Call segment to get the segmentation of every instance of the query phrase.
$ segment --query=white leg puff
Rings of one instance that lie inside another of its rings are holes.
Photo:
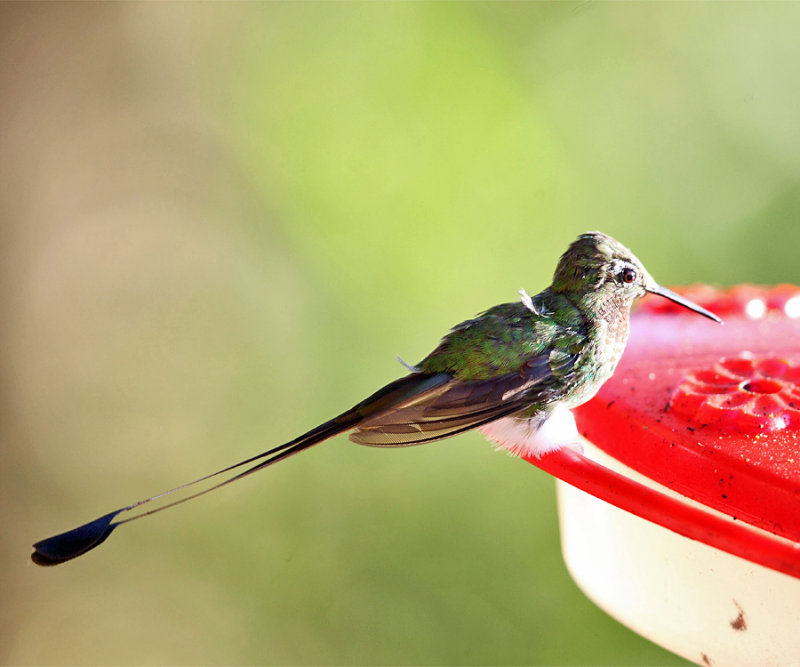
[[[538,458],[547,453],[566,447],[571,447],[582,453],[583,449],[573,415],[567,408],[559,406],[555,408],[547,419],[542,423],[541,418],[520,419],[513,416],[505,417],[480,427],[480,431],[489,439],[516,456],[531,456]]]

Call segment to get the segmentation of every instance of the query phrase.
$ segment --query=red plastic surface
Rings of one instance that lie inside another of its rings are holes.
[[[527,459],[533,464],[556,477],[615,506],[666,527],[675,532],[763,566],[800,578],[800,543],[792,542],[755,530],[742,522],[733,522],[641,484],[603,466],[568,448],[563,448],[537,459]]]
[[[658,482],[723,513],[800,543],[800,351],[800,288],[783,285],[773,288],[742,286],[721,292],[706,287],[681,290],[686,296],[724,317],[724,327],[687,312],[675,311],[650,297],[632,319],[630,341],[614,377],[606,383],[594,399],[574,411],[579,429],[587,438],[616,459]]]
[[[794,319],[800,317],[800,287],[788,284],[782,284],[775,286],[764,286],[748,284],[737,285],[725,290],[721,290],[707,285],[698,284],[676,289],[679,293],[698,304],[710,310],[725,320],[730,316],[745,316],[756,320],[766,315],[784,315]],[[659,313],[686,314],[685,308],[667,299],[649,296],[640,305],[640,312]]]
[[[680,383],[671,396],[669,405],[670,411],[679,416],[691,418],[710,428],[715,428],[724,432],[732,429],[741,433],[772,433],[786,429],[800,427],[800,366],[778,357],[754,357],[750,354],[743,354],[737,357],[724,358],[711,365],[689,372]]]

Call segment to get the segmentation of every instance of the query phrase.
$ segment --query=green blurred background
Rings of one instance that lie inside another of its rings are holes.
[[[579,232],[597,228],[620,238],[665,284],[798,281],[800,190],[800,5],[734,3],[345,3],[240,4],[0,4],[0,243],[2,503],[0,661],[16,664],[682,664],[679,659],[633,634],[594,607],[572,583],[561,560],[552,480],[526,463],[495,452],[477,433],[425,447],[388,451],[357,447],[342,437],[213,496],[128,527],[96,553],[55,569],[41,570],[27,562],[32,541],[277,444],[323,421],[403,372],[394,355],[413,363],[425,355],[452,325],[489,306],[545,287],[560,253]]]

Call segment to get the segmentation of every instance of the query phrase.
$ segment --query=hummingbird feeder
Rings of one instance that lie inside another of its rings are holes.
[[[722,291],[703,286],[682,290],[686,297],[723,317],[725,328],[688,315],[666,300],[647,299],[632,317],[629,343],[615,374],[589,402],[574,410],[577,427],[585,439],[583,456],[568,448],[529,461],[557,477],[563,553],[569,570],[581,589],[607,613],[651,640],[696,663],[708,665],[800,665],[800,465],[800,287],[785,285],[769,288],[744,285]]]

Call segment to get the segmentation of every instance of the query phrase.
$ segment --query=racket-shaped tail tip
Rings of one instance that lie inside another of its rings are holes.
[[[361,417],[353,410],[339,417],[324,424],[289,442],[190,482],[119,509],[69,531],[45,539],[34,544],[31,558],[34,563],[41,566],[57,565],[82,555],[103,543],[118,525],[143,518],[186,502],[234,482],[316,444],[352,427]],[[118,515],[192,486],[259,460],[260,462],[209,487],[156,508],[114,523],[114,519]]]
[[[82,555],[104,542],[118,525],[111,522],[122,510],[117,510],[95,520],[66,532],[41,540],[33,545],[34,552],[30,556],[34,563],[41,566],[53,566]]]

